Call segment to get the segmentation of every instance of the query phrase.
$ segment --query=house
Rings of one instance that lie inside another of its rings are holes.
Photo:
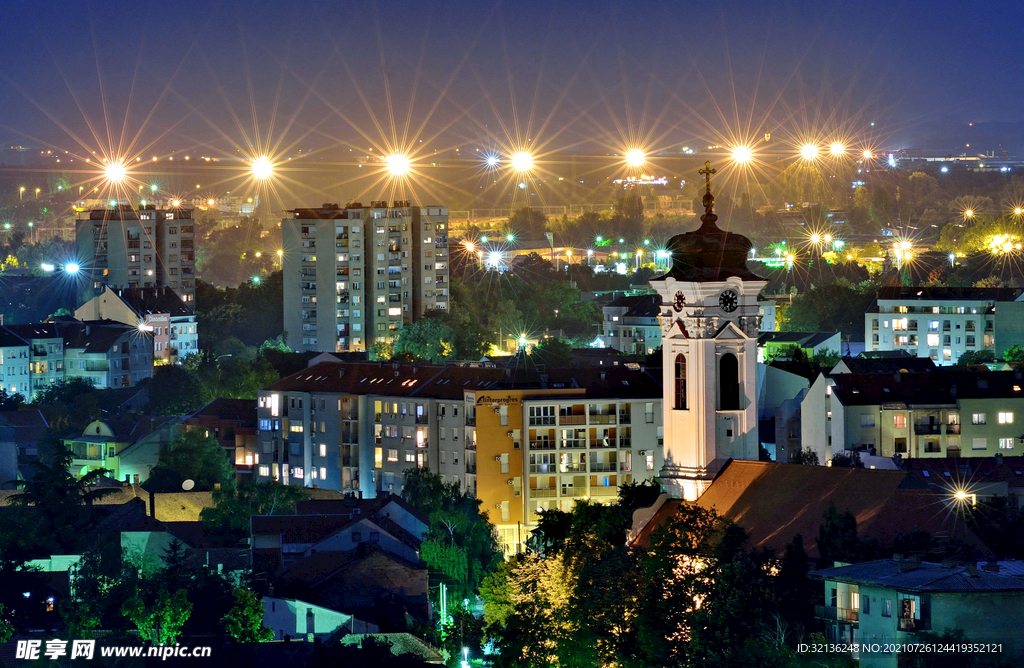
[[[904,459],[900,464],[914,486],[935,491],[950,498],[958,492],[966,495],[964,500],[974,504],[1004,498],[1011,509],[1024,510],[1024,456],[1005,456],[997,454],[992,457],[932,458]]]
[[[75,310],[75,317],[82,321],[110,320],[137,328],[151,339],[153,345],[152,356],[159,363],[173,363],[180,359],[199,352],[196,314],[173,289],[167,287],[129,288],[113,288],[103,283],[98,293]]]
[[[285,568],[273,582],[281,593],[305,592],[315,602],[336,609],[353,613],[384,628],[393,626],[394,620],[407,614],[419,619],[426,619],[430,617],[428,568],[422,563],[410,561],[372,543],[362,543],[355,549],[343,552],[331,551],[317,551]]]
[[[296,599],[271,596],[263,596],[264,613],[263,624],[274,631],[274,640],[283,640],[289,638],[312,640],[325,640],[339,630],[356,634],[376,634],[378,630],[377,626],[357,619],[354,615],[342,613],[335,610]]]
[[[702,508],[713,509],[723,518],[733,521],[747,532],[751,550],[767,550],[781,556],[796,534],[802,535],[807,554],[812,559],[820,558],[816,538],[830,503],[835,503],[839,511],[854,514],[860,537],[876,539],[883,546],[890,547],[897,536],[918,529],[961,540],[985,557],[991,553],[954,513],[935,511],[948,501],[949,496],[910,486],[906,471],[798,465],[736,460],[728,463],[696,503]],[[669,500],[663,495],[654,508],[649,510],[643,522],[635,522],[629,536],[630,544],[648,548],[651,535],[672,515],[683,501]]]
[[[252,549],[254,570],[274,574],[296,562],[319,552],[345,552],[359,548],[362,543],[370,544],[415,564],[419,563],[419,548],[428,527],[428,519],[399,497],[389,494],[381,498],[365,499],[314,500],[298,503],[296,515],[254,515],[251,519]]]
[[[758,362],[763,362],[767,360],[780,359],[785,360],[793,358],[795,349],[800,349],[808,359],[818,353],[831,353],[838,354],[841,349],[841,337],[839,332],[762,332],[758,335]]]
[[[108,469],[113,479],[137,483],[145,481],[158,459],[161,448],[168,446],[177,433],[180,418],[163,416],[157,418],[128,415],[110,418],[105,421],[97,420],[87,425],[81,436],[64,439],[64,444],[72,454],[71,473],[80,477],[95,469]]]
[[[941,633],[948,630],[962,631],[969,643],[1001,643],[1000,660],[1021,659],[1024,655],[1024,645],[1012,641],[1019,638],[1024,618],[1024,562],[991,562],[978,568],[975,564],[932,563],[896,555],[892,558],[811,571],[810,577],[823,583],[825,604],[816,608],[816,616],[826,624],[828,640],[843,643],[911,644],[918,641],[921,633]],[[862,665],[874,668],[897,668],[902,654],[883,650],[878,652],[860,652],[854,655]]]
[[[256,400],[217,398],[185,419],[185,429],[201,429],[216,439],[224,449],[236,468],[236,480],[253,479],[254,467],[259,464],[259,459]]]
[[[1024,344],[1024,288],[967,288],[903,287],[881,288],[876,294],[876,300],[864,314],[866,351],[905,350],[918,357],[928,357],[938,365],[955,365],[965,352],[991,351],[998,359],[1010,346]]]

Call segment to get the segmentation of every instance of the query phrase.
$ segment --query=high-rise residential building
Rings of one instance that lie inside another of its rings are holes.
[[[87,217],[76,220],[77,264],[89,279],[87,298],[92,298],[93,290],[105,284],[118,288],[170,287],[190,306],[195,300],[195,228],[191,209],[182,208],[158,209],[151,205],[143,205],[137,208],[122,206],[90,210]]]
[[[319,208],[293,210],[282,220],[284,288],[284,327],[290,347],[299,351],[364,351],[376,342],[391,340],[399,329],[432,308],[447,309],[449,296],[448,209],[440,206],[418,207],[404,201],[375,201],[366,206],[357,202],[344,207],[328,203]]]

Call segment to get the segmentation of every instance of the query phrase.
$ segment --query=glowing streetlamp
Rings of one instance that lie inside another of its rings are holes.
[[[637,168],[643,165],[646,161],[646,157],[643,151],[636,149],[631,149],[626,152],[625,159],[628,166]]]
[[[499,164],[500,161],[497,155],[488,155],[485,160],[486,165],[490,168],[496,168]]]
[[[738,146],[733,149],[732,154],[732,159],[736,162],[742,164],[749,163],[752,159],[752,151],[750,147],[746,146]]]
[[[511,160],[511,164],[513,169],[518,172],[526,172],[531,170],[533,166],[533,158],[529,153],[520,151],[512,155]]]
[[[394,176],[402,176],[408,173],[410,169],[410,162],[409,157],[398,153],[389,155],[385,159],[387,170]]]
[[[805,160],[810,161],[816,159],[818,156],[819,150],[817,146],[813,144],[806,144],[800,147],[800,156]]]
[[[23,194],[25,190],[25,187],[20,187],[19,192],[19,200],[20,202],[23,198]]]
[[[127,178],[127,171],[124,165],[118,162],[109,164],[104,171],[104,175],[107,181],[113,184],[120,184]]]
[[[270,160],[265,156],[261,156],[251,162],[251,172],[253,177],[260,180],[264,180],[270,178],[273,174],[273,166]]]
[[[840,142],[831,143],[830,150],[831,153],[835,158],[846,154],[846,146]]]
[[[874,155],[872,151],[868,149],[865,149],[862,154],[862,156],[865,160],[869,160],[873,159]]]

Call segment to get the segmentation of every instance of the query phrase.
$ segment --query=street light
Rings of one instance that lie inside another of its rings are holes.
[[[23,194],[25,190],[25,187],[20,187],[19,192],[19,200],[20,202],[23,198]]]

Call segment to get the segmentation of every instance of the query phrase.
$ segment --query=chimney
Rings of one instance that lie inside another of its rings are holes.
[[[149,491],[149,497],[150,517],[155,519],[155,495],[153,491]]]
[[[339,370],[339,378],[341,378],[345,376],[345,369],[344,367],[340,367]]]
[[[974,578],[978,577],[977,565],[973,562],[969,562],[966,566],[969,577]]]
[[[606,380],[606,371],[602,370],[600,372],[600,378],[601,382],[605,382]]]
[[[1000,567],[997,561],[990,561],[982,566],[982,570],[987,572],[998,573],[1000,572]]]

